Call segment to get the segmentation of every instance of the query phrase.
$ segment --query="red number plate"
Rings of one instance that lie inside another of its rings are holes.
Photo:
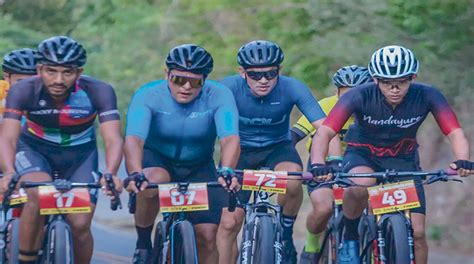
[[[261,186],[261,190],[271,193],[280,193],[285,194],[287,186],[287,179],[288,175],[287,172],[283,171],[257,170],[259,171],[249,170],[244,170],[244,174],[242,190],[258,191]]]
[[[209,209],[208,199],[207,184],[205,183],[197,183],[193,184],[190,184],[186,193],[184,195],[178,191],[178,184],[159,184],[159,196],[160,208],[161,212],[165,212],[192,211],[200,211]]]
[[[54,186],[39,186],[40,206],[40,215],[62,214],[83,213],[87,213],[91,212],[90,197],[89,192],[87,188],[76,188],[66,192],[60,192],[55,189]]]
[[[340,205],[343,204],[343,200],[344,188],[339,187],[335,186],[333,186],[333,193],[336,205]]]
[[[22,188],[20,188],[18,192],[13,193],[10,197],[10,205],[15,205],[19,204],[26,203],[28,199],[27,200],[27,195],[24,189]],[[0,197],[0,203],[3,202],[3,194],[1,194]]]
[[[371,205],[372,205],[373,213],[377,215],[382,214],[416,208],[420,207],[420,203],[417,194],[414,181],[412,180],[396,183],[384,185],[380,185],[368,188],[369,197]]]

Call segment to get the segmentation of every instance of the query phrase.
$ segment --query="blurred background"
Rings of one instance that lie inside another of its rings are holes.
[[[441,89],[456,110],[470,142],[474,144],[473,106],[474,92],[474,0],[351,0],[312,0],[308,1],[254,0],[100,0],[0,0],[0,56],[14,49],[26,47],[35,48],[41,40],[54,35],[70,35],[85,46],[88,52],[88,61],[85,67],[85,73],[113,84],[118,95],[119,104],[123,118],[133,92],[144,83],[164,77],[164,59],[170,48],[182,43],[196,43],[210,51],[215,60],[215,69],[209,78],[220,79],[237,71],[236,54],[239,47],[250,40],[265,39],[277,42],[284,51],[283,73],[301,79],[312,88],[315,96],[320,99],[336,92],[330,81],[337,68],[352,64],[367,65],[371,54],[380,47],[392,44],[403,45],[413,50],[420,62],[419,81],[429,83]],[[427,233],[432,247],[441,252],[473,254],[474,250],[473,176],[461,184],[451,183],[428,186],[428,224]],[[423,169],[443,169],[452,159],[450,148],[433,119],[426,121],[419,134]],[[299,220],[304,228],[304,215],[309,206],[306,201]],[[307,159],[304,143],[300,143],[300,154]],[[293,121],[301,115],[298,111],[294,111]],[[298,233],[304,240],[303,230]]]

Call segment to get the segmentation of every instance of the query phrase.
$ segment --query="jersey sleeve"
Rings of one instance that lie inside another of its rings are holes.
[[[222,138],[233,135],[239,135],[238,126],[238,112],[234,97],[231,91],[226,87],[222,85],[218,86],[219,92],[215,93],[214,101],[217,103],[216,107],[217,107],[214,115],[214,119],[216,126],[217,134],[219,138]]]
[[[29,95],[32,93],[33,89],[27,89],[30,87],[22,87],[26,84],[34,85],[29,82],[18,82],[8,90],[8,95],[7,95],[3,117],[12,119],[21,120],[23,113],[26,109],[29,104],[29,99],[33,97]]]
[[[91,94],[91,98],[94,103],[94,106],[97,110],[98,115],[100,123],[113,120],[120,120],[120,115],[117,106],[117,100],[115,92],[112,86],[104,83],[92,90],[95,92]]]
[[[329,113],[327,118],[323,123],[323,125],[327,126],[337,133],[339,133],[348,119],[349,119],[356,110],[357,105],[362,105],[362,99],[361,101],[360,91],[357,89],[353,89],[348,92],[339,98],[339,99],[335,105]]]
[[[126,121],[126,136],[136,136],[145,141],[148,136],[152,115],[152,111],[148,104],[149,97],[154,97],[149,95],[149,90],[144,87],[136,92],[131,101],[128,109]]]
[[[295,81],[299,84],[295,87],[291,88],[289,92],[294,94],[293,95],[295,99],[296,104],[299,109],[306,117],[310,123],[326,117],[322,109],[310,91],[309,87],[298,81]]]
[[[299,135],[303,137],[304,137],[312,133],[315,129],[305,116],[301,116],[295,124],[293,125],[292,130],[293,131]]]
[[[429,93],[428,97],[430,105],[430,110],[432,113],[441,130],[444,135],[448,135],[454,130],[461,127],[459,123],[456,115],[444,96],[437,89],[433,88],[426,91]]]

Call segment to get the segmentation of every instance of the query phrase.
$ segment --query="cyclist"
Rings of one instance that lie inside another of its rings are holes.
[[[226,174],[232,175],[240,152],[238,130],[238,116],[235,102],[229,89],[214,81],[207,79],[213,68],[213,58],[205,49],[194,44],[185,44],[172,48],[166,58],[165,80],[154,81],[144,85],[135,93],[128,110],[125,146],[126,165],[130,175],[128,179],[128,190],[138,192],[135,217],[135,224],[138,237],[133,263],[145,263],[150,254],[151,244],[151,234],[156,216],[159,211],[157,200],[158,190],[145,190],[148,181],[155,183],[188,181],[193,182],[213,181],[219,176]],[[219,203],[218,190],[209,190],[210,210],[187,213],[187,217],[196,229],[199,263],[217,263],[218,257],[216,242],[216,234],[222,207]],[[219,136],[222,168],[216,173],[213,155],[216,136]],[[237,178],[233,177],[231,189],[238,188]],[[218,178],[223,184],[223,177]],[[137,183],[142,186],[137,189]]]
[[[0,128],[1,124],[5,105],[6,97],[10,86],[23,79],[36,75],[36,59],[35,55],[36,51],[28,48],[21,49],[15,50],[7,54],[3,58],[2,67],[4,80],[0,80]]]
[[[38,76],[26,79],[13,85],[9,91],[4,116],[5,129],[0,140],[0,158],[4,175],[0,188],[2,192],[6,190],[9,182],[16,171],[21,177],[20,181],[31,181],[35,182],[50,181],[55,170],[63,177],[74,182],[95,182],[91,172],[98,170],[98,161],[94,123],[95,117],[99,116],[100,130],[105,143],[106,161],[106,172],[112,173],[119,192],[122,184],[115,175],[122,159],[122,141],[120,130],[119,113],[116,106],[116,98],[113,88],[108,84],[90,77],[81,76],[86,59],[86,52],[82,45],[69,37],[55,36],[41,42],[38,47]],[[24,206],[21,217],[20,238],[20,263],[35,263],[41,241],[42,224],[45,218],[39,215],[38,194],[37,189],[27,189],[28,201]],[[66,217],[73,231],[75,261],[79,263],[90,263],[93,249],[93,239],[90,229],[93,213],[88,214],[71,214]],[[23,114],[26,116],[26,124],[20,128],[20,120]],[[97,194],[93,193],[92,202],[95,203]],[[32,171],[35,167],[38,171]]]
[[[313,175],[326,177],[333,170],[324,164],[329,140],[337,134],[350,116],[354,115],[356,122],[349,129],[345,137],[348,146],[343,158],[343,169],[352,173],[369,173],[388,169],[403,170],[420,170],[416,157],[418,145],[416,139],[417,131],[429,112],[433,114],[442,132],[449,140],[456,160],[451,165],[462,176],[467,176],[473,170],[473,163],[469,161],[469,145],[454,112],[443,95],[433,86],[412,81],[417,77],[419,64],[412,51],[402,46],[393,45],[381,48],[372,55],[369,65],[369,71],[375,82],[352,89],[340,99],[314,137],[311,157]],[[340,263],[359,263],[358,254],[358,235],[357,231],[358,221],[363,210],[367,205],[368,194],[365,187],[351,187],[346,190],[344,197],[344,223],[346,228],[343,246],[339,253]],[[412,216],[416,255],[416,263],[427,263],[427,246],[425,236],[425,197],[422,185],[418,185],[417,190],[422,207],[412,210]],[[356,184],[365,185],[374,185],[376,180],[367,178],[353,179]]]
[[[237,61],[240,66],[238,74],[226,78],[221,82],[230,88],[234,95],[239,112],[239,129],[242,152],[237,165],[237,169],[257,169],[261,167],[268,167],[275,170],[290,171],[302,171],[302,165],[299,155],[291,142],[289,130],[289,119],[292,108],[296,105],[308,118],[314,127],[318,127],[325,115],[307,86],[292,77],[280,76],[281,64],[284,58],[283,50],[274,42],[263,40],[255,40],[244,45],[238,50]],[[301,204],[303,195],[300,181],[288,181],[287,194],[278,196],[278,203],[283,206],[282,217],[284,262],[296,263],[296,254],[292,237],[294,221]],[[235,262],[238,252],[236,239],[244,218],[244,211],[240,208],[231,213],[224,209],[218,235],[218,240],[220,259],[221,264]],[[242,190],[239,194],[242,203],[248,202],[251,192]]]
[[[300,258],[300,263],[312,263],[316,261],[320,248],[320,235],[325,229],[332,214],[332,203],[334,199],[332,190],[330,186],[323,184],[317,185],[308,185],[308,191],[313,207],[312,212],[308,215],[306,223],[308,231],[306,237],[306,243]],[[328,114],[337,102],[339,98],[353,87],[373,81],[367,68],[355,65],[341,67],[333,76],[333,82],[337,89],[335,95],[320,100],[319,103],[326,115]],[[304,115],[302,116],[292,128],[291,133],[293,145],[308,135],[313,136],[316,131]],[[342,140],[348,128],[353,122],[353,117],[350,117],[338,134],[340,139]],[[336,165],[341,164],[342,160],[342,156],[331,156],[326,158],[326,162]],[[311,137],[307,142],[308,151],[311,147]]]

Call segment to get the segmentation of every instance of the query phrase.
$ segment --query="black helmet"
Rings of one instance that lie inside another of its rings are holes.
[[[352,87],[363,84],[373,81],[369,73],[368,68],[355,65],[350,66],[346,66],[340,69],[335,73],[333,77],[333,84],[339,88],[342,87]]]
[[[269,41],[263,40],[256,40],[248,43],[242,46],[239,50],[237,56],[237,60],[238,64],[244,68],[257,67],[262,67],[279,66],[284,59],[284,54],[281,48],[275,43]]]
[[[3,71],[7,73],[18,74],[29,74],[33,75],[36,74],[36,51],[28,48],[23,49],[15,50],[9,53],[3,57],[3,61],[2,66]]]
[[[170,50],[165,63],[169,70],[175,69],[178,70],[191,72],[197,74],[209,75],[213,69],[213,59],[210,53],[209,53],[203,48],[195,44],[184,44],[173,48]]]
[[[38,63],[48,64],[53,65],[62,65],[69,66],[82,67],[86,62],[87,57],[86,52],[82,45],[77,42],[71,38],[66,36],[56,36],[48,39],[44,40],[39,44],[38,49]]]

